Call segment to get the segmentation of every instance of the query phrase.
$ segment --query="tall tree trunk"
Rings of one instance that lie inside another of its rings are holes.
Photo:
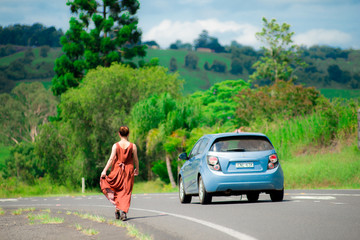
[[[151,158],[147,157],[146,165],[147,171],[147,180],[150,181],[153,179],[152,176],[152,172],[150,159]]]
[[[170,181],[172,187],[174,188],[176,187],[176,183],[175,183],[171,168],[171,162],[169,157],[170,156],[166,154],[166,164],[169,177]]]

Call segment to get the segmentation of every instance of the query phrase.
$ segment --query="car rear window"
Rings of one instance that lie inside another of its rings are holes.
[[[258,151],[263,151],[270,150],[274,149],[274,148],[270,142],[266,137],[260,136],[238,136],[234,137],[218,138],[213,144],[210,149],[210,151],[219,152],[237,152]]]

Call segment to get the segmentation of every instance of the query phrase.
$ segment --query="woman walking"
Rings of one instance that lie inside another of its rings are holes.
[[[110,157],[106,165],[101,174],[100,183],[101,190],[111,203],[116,206],[115,215],[116,219],[126,220],[128,211],[130,206],[132,190],[134,182],[134,176],[138,175],[139,164],[136,145],[128,141],[129,132],[129,128],[123,125],[119,130],[119,135],[121,140],[113,145]],[[106,176],[107,170],[111,167],[111,170],[108,176]]]

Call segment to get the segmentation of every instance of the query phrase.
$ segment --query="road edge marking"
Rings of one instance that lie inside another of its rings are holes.
[[[226,234],[231,236],[237,239],[244,240],[257,240],[257,239],[248,235],[234,230],[220,225],[203,220],[178,214],[161,211],[148,209],[138,208],[131,208],[132,210],[145,211],[146,211],[158,214],[162,214],[180,218],[200,224],[210,228],[215,229]]]

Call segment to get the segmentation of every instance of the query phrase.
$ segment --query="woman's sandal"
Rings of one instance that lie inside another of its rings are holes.
[[[125,221],[127,220],[127,217],[125,212],[121,211],[120,216],[120,220]]]
[[[116,219],[120,219],[120,213],[117,209],[115,212],[115,217]]]

